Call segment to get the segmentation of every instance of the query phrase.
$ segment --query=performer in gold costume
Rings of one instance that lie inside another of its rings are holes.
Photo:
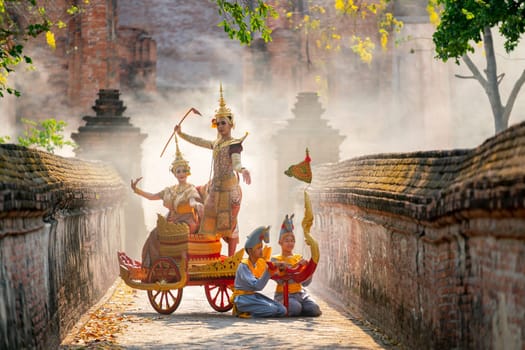
[[[209,149],[213,151],[212,176],[208,184],[208,195],[205,200],[204,207],[204,217],[198,233],[207,234],[219,234],[228,244],[228,255],[232,256],[235,252],[236,246],[239,242],[237,222],[237,216],[240,209],[242,194],[239,182],[239,174],[241,174],[245,183],[250,185],[251,181],[250,173],[241,163],[242,144],[247,135],[246,133],[241,139],[236,139],[231,136],[231,129],[235,127],[234,117],[230,109],[226,107],[221,84],[219,106],[212,121],[212,127],[217,128],[218,134],[216,140],[210,141],[183,133],[179,124],[175,128],[175,132],[183,139],[195,145]]]
[[[279,269],[283,270],[287,267],[295,268],[299,265],[306,265],[308,262],[304,259],[302,255],[293,252],[295,245],[295,238],[293,221],[294,213],[290,216],[286,215],[281,227],[278,244],[281,246],[281,254],[272,256],[271,260]],[[308,286],[311,282],[311,278],[301,283],[290,280],[288,286],[289,290],[288,299],[288,316],[311,316],[316,317],[322,314],[319,306],[306,291],[304,287]],[[283,285],[283,281],[278,279],[274,299],[274,300],[284,304]]]
[[[198,230],[199,224],[199,216],[203,216],[203,205],[201,202],[201,197],[195,186],[187,182],[187,178],[190,174],[190,168],[189,163],[182,157],[176,138],[176,155],[174,160],[171,165],[170,170],[177,179],[179,184],[168,187],[157,193],[151,193],[141,190],[136,186],[142,177],[131,181],[131,188],[137,194],[149,200],[163,200],[163,205],[170,210],[167,215],[167,221],[174,223],[186,223],[188,226],[188,233],[194,233]],[[142,266],[151,268],[151,264],[160,256],[159,251],[159,239],[156,227],[148,237],[144,245],[142,253]]]

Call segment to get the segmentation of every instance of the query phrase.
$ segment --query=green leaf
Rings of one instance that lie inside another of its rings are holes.
[[[437,58],[445,61],[450,58],[458,59],[466,53],[476,51],[472,43],[478,43],[482,41],[482,34],[485,27],[497,28],[505,40],[504,45],[506,51],[511,52],[516,48],[525,29],[525,0],[504,1],[498,0],[440,0],[437,2],[443,6],[440,23],[433,35],[433,40],[436,47]]]
[[[256,34],[260,33],[261,37],[266,41],[271,41],[271,31],[266,22],[269,16],[277,17],[278,15],[274,8],[266,3],[262,0],[257,0],[256,5],[253,9],[248,2],[240,1],[215,0],[218,7],[218,12],[224,19],[217,25],[223,28],[228,35],[230,39],[236,39],[242,44],[250,45]]]
[[[41,121],[40,123],[26,119],[22,119],[22,121],[27,127],[23,136],[18,137],[18,143],[23,146],[40,148],[52,153],[57,149],[61,149],[65,145],[73,147],[76,147],[76,144],[70,141],[64,140],[63,132],[67,124],[65,121],[58,121],[52,118]]]

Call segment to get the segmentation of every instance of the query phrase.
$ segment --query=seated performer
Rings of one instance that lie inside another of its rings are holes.
[[[177,179],[179,184],[168,187],[157,193],[151,193],[141,190],[136,186],[142,177],[135,180],[131,180],[131,187],[135,193],[149,200],[163,200],[163,205],[170,210],[167,215],[167,221],[174,223],[178,223],[182,222],[188,224],[188,233],[194,233],[198,230],[199,224],[199,217],[196,215],[202,216],[203,208],[201,201],[201,197],[195,186],[187,182],[187,178],[190,174],[190,168],[189,164],[182,156],[177,143],[176,144],[176,156],[171,165],[170,170]],[[156,227],[148,237],[144,245],[142,253],[142,266],[149,267],[159,256],[159,242]]]
[[[281,271],[288,267],[294,268],[300,265],[306,265],[307,261],[303,259],[302,255],[292,253],[295,246],[295,241],[293,221],[294,213],[289,217],[286,215],[281,228],[278,242],[281,247],[281,254],[273,256],[271,260]],[[311,283],[311,278],[302,283],[298,283],[291,280],[288,285],[288,316],[312,316],[316,317],[321,315],[321,311],[319,307],[302,286],[306,286]],[[278,279],[274,299],[280,303],[284,303],[283,296],[283,281]]]
[[[286,315],[286,309],[283,305],[260,293],[255,292],[264,289],[271,276],[266,262],[263,258],[263,246],[262,241],[269,243],[269,226],[257,228],[249,235],[245,244],[245,249],[249,257],[241,262],[237,269],[234,284],[234,292],[232,296],[233,304],[233,314],[239,317],[247,318],[250,317],[281,317]]]

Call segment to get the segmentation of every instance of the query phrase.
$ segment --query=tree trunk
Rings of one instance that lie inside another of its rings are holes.
[[[486,68],[486,73],[487,79],[485,89],[490,102],[493,114],[495,129],[495,133],[505,130],[508,126],[508,118],[504,118],[504,108],[501,102],[501,98],[499,90],[499,86],[496,61],[492,36],[490,27],[484,27],[483,39],[486,56],[487,67]]]

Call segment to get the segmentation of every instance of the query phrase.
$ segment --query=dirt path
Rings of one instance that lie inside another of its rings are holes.
[[[282,349],[394,349],[380,335],[368,329],[348,315],[340,312],[317,298],[323,312],[319,318],[242,319],[231,316],[231,312],[221,313],[214,311],[208,303],[202,286],[190,286],[184,288],[182,302],[176,311],[170,315],[159,315],[151,306],[145,291],[132,290],[119,280],[100,303],[90,310],[64,341],[60,349],[227,349],[259,349],[263,348]],[[269,287],[263,293],[272,294],[273,284],[269,283]]]

